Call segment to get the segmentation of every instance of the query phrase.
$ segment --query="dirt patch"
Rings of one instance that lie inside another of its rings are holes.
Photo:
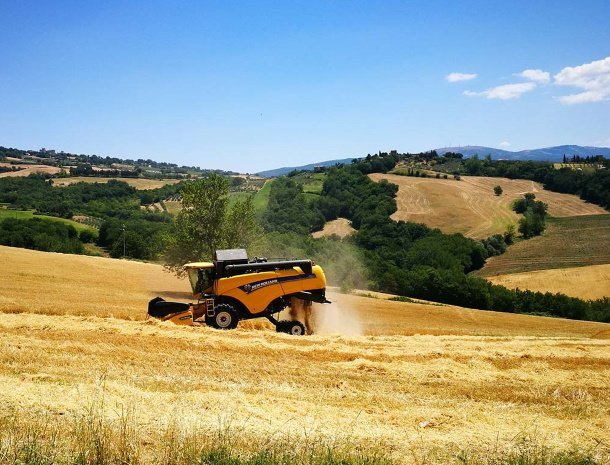
[[[316,238],[334,235],[338,236],[342,238],[356,231],[351,225],[350,220],[343,218],[338,218],[338,219],[327,222],[324,226],[323,230],[312,233],[312,236]]]

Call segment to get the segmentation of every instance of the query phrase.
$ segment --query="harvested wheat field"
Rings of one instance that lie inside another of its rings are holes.
[[[610,264],[536,271],[488,277],[489,281],[509,288],[545,292],[561,293],[586,300],[610,297]]]
[[[148,300],[156,296],[187,302],[191,300],[190,287],[187,280],[180,280],[168,273],[159,265],[106,258],[50,253],[0,246],[0,257],[5,268],[0,277],[0,312],[109,317],[132,320],[145,320]],[[441,304],[402,302],[329,292],[329,299],[335,303],[331,306],[315,305],[314,312],[320,331],[327,333],[337,331],[353,335],[411,335],[418,334],[449,335],[540,336],[587,337],[609,328],[606,324],[475,310]],[[271,328],[263,319],[239,323],[246,327]]]
[[[51,175],[59,173],[62,169],[58,167],[49,166],[47,165],[21,164],[17,165],[3,164],[5,166],[15,166],[22,169],[16,171],[10,172],[0,173],[0,177],[26,177],[30,175],[35,173],[46,174],[51,174]]]
[[[342,238],[347,236],[356,230],[351,226],[351,222],[347,219],[343,218],[339,218],[334,220],[326,222],[323,229],[320,231],[313,232],[312,236],[316,238],[334,235],[338,236]]]
[[[480,276],[490,276],[511,274],[537,270],[606,264],[610,264],[610,214],[560,218],[551,218],[547,220],[547,228],[542,235],[526,240],[521,241],[509,247],[504,254],[489,258],[482,269],[474,273]]]
[[[43,417],[70,430],[82,416],[102,415],[121,440],[124,429],[132,432],[138,453],[143,457],[168,439],[164,431],[203,432],[199,440],[220,430],[235,443],[287,438],[297,446],[318,437],[333,444],[356,444],[365,448],[380,448],[397,463],[457,463],[460,451],[495,453],[518,446],[523,438],[540,442],[554,450],[594,450],[601,463],[608,458],[608,448],[602,442],[610,433],[610,325],[471,310],[433,304],[403,303],[351,295],[329,294],[336,304],[316,309],[315,318],[325,333],[299,338],[270,331],[266,325],[242,324],[237,330],[224,332],[203,327],[180,327],[151,320],[143,321],[147,299],[156,294],[188,301],[187,284],[163,272],[158,265],[0,247],[3,270],[0,277],[0,405],[5,419],[18,412],[22,425]]]
[[[587,203],[574,195],[557,193],[543,190],[541,185],[532,181],[485,177],[463,176],[461,180],[411,177],[389,174],[370,174],[370,178],[376,181],[384,179],[399,186],[397,197],[397,212],[392,215],[393,219],[422,223],[447,233],[459,232],[469,237],[480,239],[498,233],[504,232],[509,224],[516,224],[520,216],[511,210],[512,202],[530,191],[535,194],[537,199],[547,203],[549,214],[554,217],[607,214],[606,210],[596,205]],[[499,184],[503,190],[502,196],[496,196],[492,188]]]
[[[64,178],[53,179],[53,186],[63,187],[81,182],[88,183],[106,183],[112,180],[122,181],[139,190],[146,190],[159,188],[169,184],[175,184],[181,181],[178,179],[153,179],[131,178],[111,177],[113,178],[103,177],[70,177]]]

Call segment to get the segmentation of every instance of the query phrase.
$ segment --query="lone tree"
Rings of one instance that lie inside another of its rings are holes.
[[[248,247],[257,235],[258,230],[251,195],[229,207],[229,182],[227,178],[213,174],[207,178],[186,182],[181,191],[182,208],[176,217],[169,232],[165,237],[165,267],[180,276],[183,272],[182,266],[189,262],[211,260],[216,249],[225,248]]]
[[[502,195],[503,191],[502,187],[499,185],[498,185],[494,187],[494,192],[496,196],[498,196]]]

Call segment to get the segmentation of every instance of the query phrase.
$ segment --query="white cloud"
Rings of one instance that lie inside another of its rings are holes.
[[[535,82],[541,84],[546,84],[550,82],[550,73],[544,71],[540,69],[527,69],[516,75]]]
[[[474,79],[477,77],[477,73],[459,73],[455,72],[447,75],[445,78],[448,82],[455,82],[466,81]]]
[[[537,84],[533,82],[527,82],[525,83],[507,84],[488,89],[480,92],[475,92],[467,90],[463,92],[463,95],[470,96],[482,96],[488,99],[494,99],[507,100],[517,98],[527,92],[531,91],[537,87]]]
[[[567,95],[557,98],[561,103],[568,104],[576,104],[581,103],[596,102],[610,99],[610,57],[574,67],[566,67],[554,76],[554,83],[557,85],[580,88],[582,92]]]
[[[511,143],[507,141],[503,141],[499,143],[499,146],[502,148],[507,148],[511,146]]]

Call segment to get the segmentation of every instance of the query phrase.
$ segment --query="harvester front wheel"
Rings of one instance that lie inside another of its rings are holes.
[[[238,318],[237,313],[231,305],[227,304],[219,304],[215,309],[215,315],[211,317],[206,316],[205,320],[207,325],[217,329],[226,330],[233,329],[237,327],[238,322]]]
[[[297,321],[281,320],[276,327],[277,332],[282,332],[296,336],[306,335],[306,331],[305,326],[301,322]]]

